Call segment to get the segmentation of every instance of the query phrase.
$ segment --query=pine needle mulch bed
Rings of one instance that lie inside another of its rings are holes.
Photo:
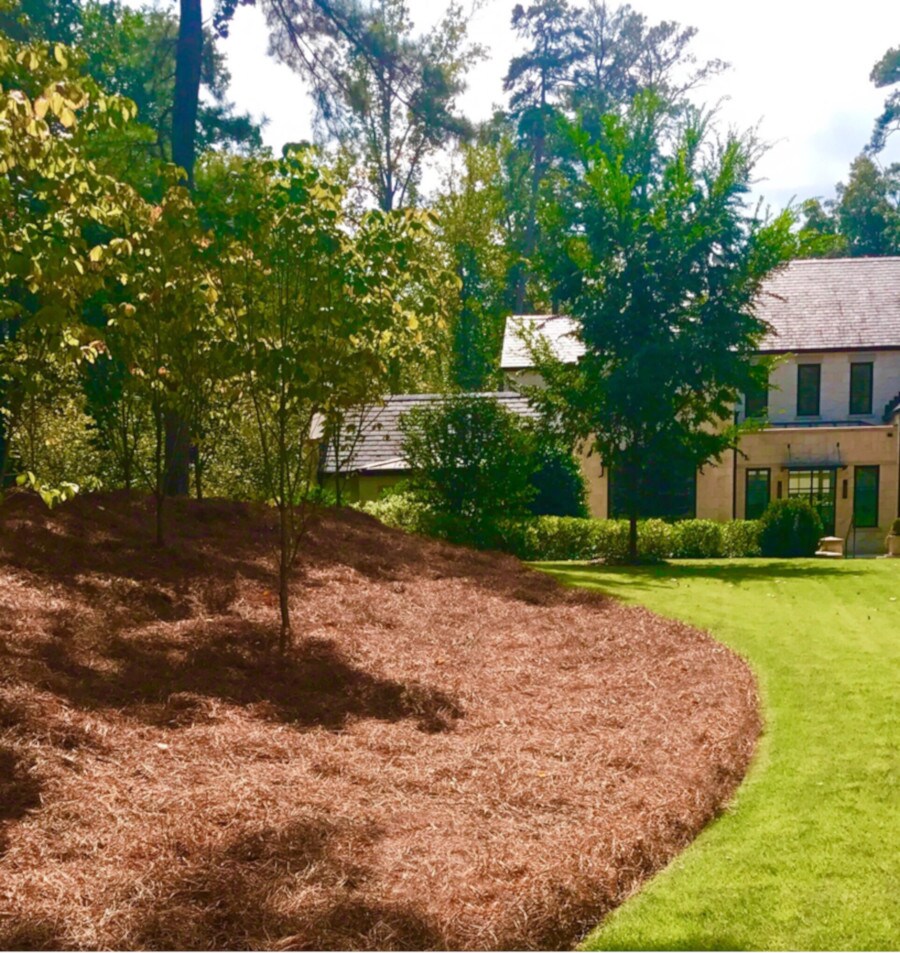
[[[325,511],[312,528],[293,593],[297,646],[285,660],[262,648],[276,624],[271,513],[221,501],[172,505],[168,546],[155,549],[149,505],[112,496],[82,498],[49,514],[33,499],[14,495],[0,509],[0,946],[7,948],[527,948],[568,946],[683,847],[730,797],[748,765],[760,727],[754,681],[741,659],[697,630],[594,594],[570,590],[506,557],[476,553],[390,531],[361,513]]]

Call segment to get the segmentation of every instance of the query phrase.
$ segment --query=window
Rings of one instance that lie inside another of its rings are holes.
[[[879,466],[856,466],[854,477],[854,525],[859,528],[872,528],[878,526]]]
[[[850,415],[868,415],[872,413],[873,399],[873,362],[852,363],[850,370],[850,390],[849,411]]]
[[[745,395],[745,417],[749,419],[762,417],[766,415],[768,410],[768,378],[765,382],[757,386],[753,386],[748,389]]]
[[[835,506],[836,486],[835,471],[831,469],[797,469],[790,472],[788,480],[788,496],[804,498],[817,510],[822,521],[825,535],[833,535],[835,527]]]
[[[770,470],[766,468],[756,468],[746,470],[745,519],[756,519],[760,518],[770,502]]]
[[[797,391],[797,416],[818,416],[820,412],[820,396],[821,366],[817,364],[802,364],[798,366]]]

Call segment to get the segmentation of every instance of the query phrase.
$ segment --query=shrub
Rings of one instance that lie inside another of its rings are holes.
[[[400,421],[404,436],[404,453],[411,469],[410,488],[434,513],[461,520],[472,529],[473,539],[482,537],[497,520],[524,515],[536,492],[531,480],[534,468],[532,436],[519,418],[493,398],[459,396],[412,408]]]
[[[434,532],[433,515],[425,504],[406,489],[389,490],[378,500],[358,504],[359,509],[391,527],[419,534],[430,534]]]
[[[672,555],[677,558],[716,558],[723,556],[723,544],[722,523],[710,520],[695,520],[680,521],[672,526],[673,538]]]
[[[760,521],[760,546],[762,555],[772,557],[801,557],[814,555],[823,530],[822,523],[818,513],[807,501],[797,498],[789,498],[770,502]]]
[[[586,485],[580,465],[570,448],[547,440],[540,440],[533,456],[532,464],[534,471],[530,480],[537,493],[528,507],[532,515],[540,515],[587,518]]]
[[[896,536],[900,536],[900,518],[898,518],[893,521],[891,528],[891,534]]]
[[[752,557],[761,555],[760,542],[760,532],[761,528],[759,520],[734,520],[727,523],[722,524],[722,540],[723,556],[730,558]]]

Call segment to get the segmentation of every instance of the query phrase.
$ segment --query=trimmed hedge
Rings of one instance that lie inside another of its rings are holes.
[[[473,538],[464,521],[432,513],[409,493],[393,493],[376,502],[361,504],[360,508],[390,526],[480,548],[501,550],[525,560],[552,561],[604,559],[609,562],[622,562],[628,557],[628,522],[624,520],[606,520],[560,516],[544,516],[500,522],[490,528],[480,530],[478,538]],[[688,520],[670,524],[658,518],[638,522],[638,551],[642,561],[649,562],[672,558],[692,558],[743,557],[760,555],[760,521],[735,521],[723,523],[707,520]]]

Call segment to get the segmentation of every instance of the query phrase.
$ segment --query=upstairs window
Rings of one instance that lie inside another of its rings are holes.
[[[820,412],[820,400],[821,368],[820,364],[802,364],[798,366],[797,389],[797,417],[818,416]]]
[[[869,362],[851,363],[850,372],[850,388],[849,411],[850,415],[871,415],[873,405],[873,363]]]
[[[749,387],[745,395],[745,417],[748,419],[765,417],[768,411],[768,379],[766,378],[765,383],[758,385]]]

